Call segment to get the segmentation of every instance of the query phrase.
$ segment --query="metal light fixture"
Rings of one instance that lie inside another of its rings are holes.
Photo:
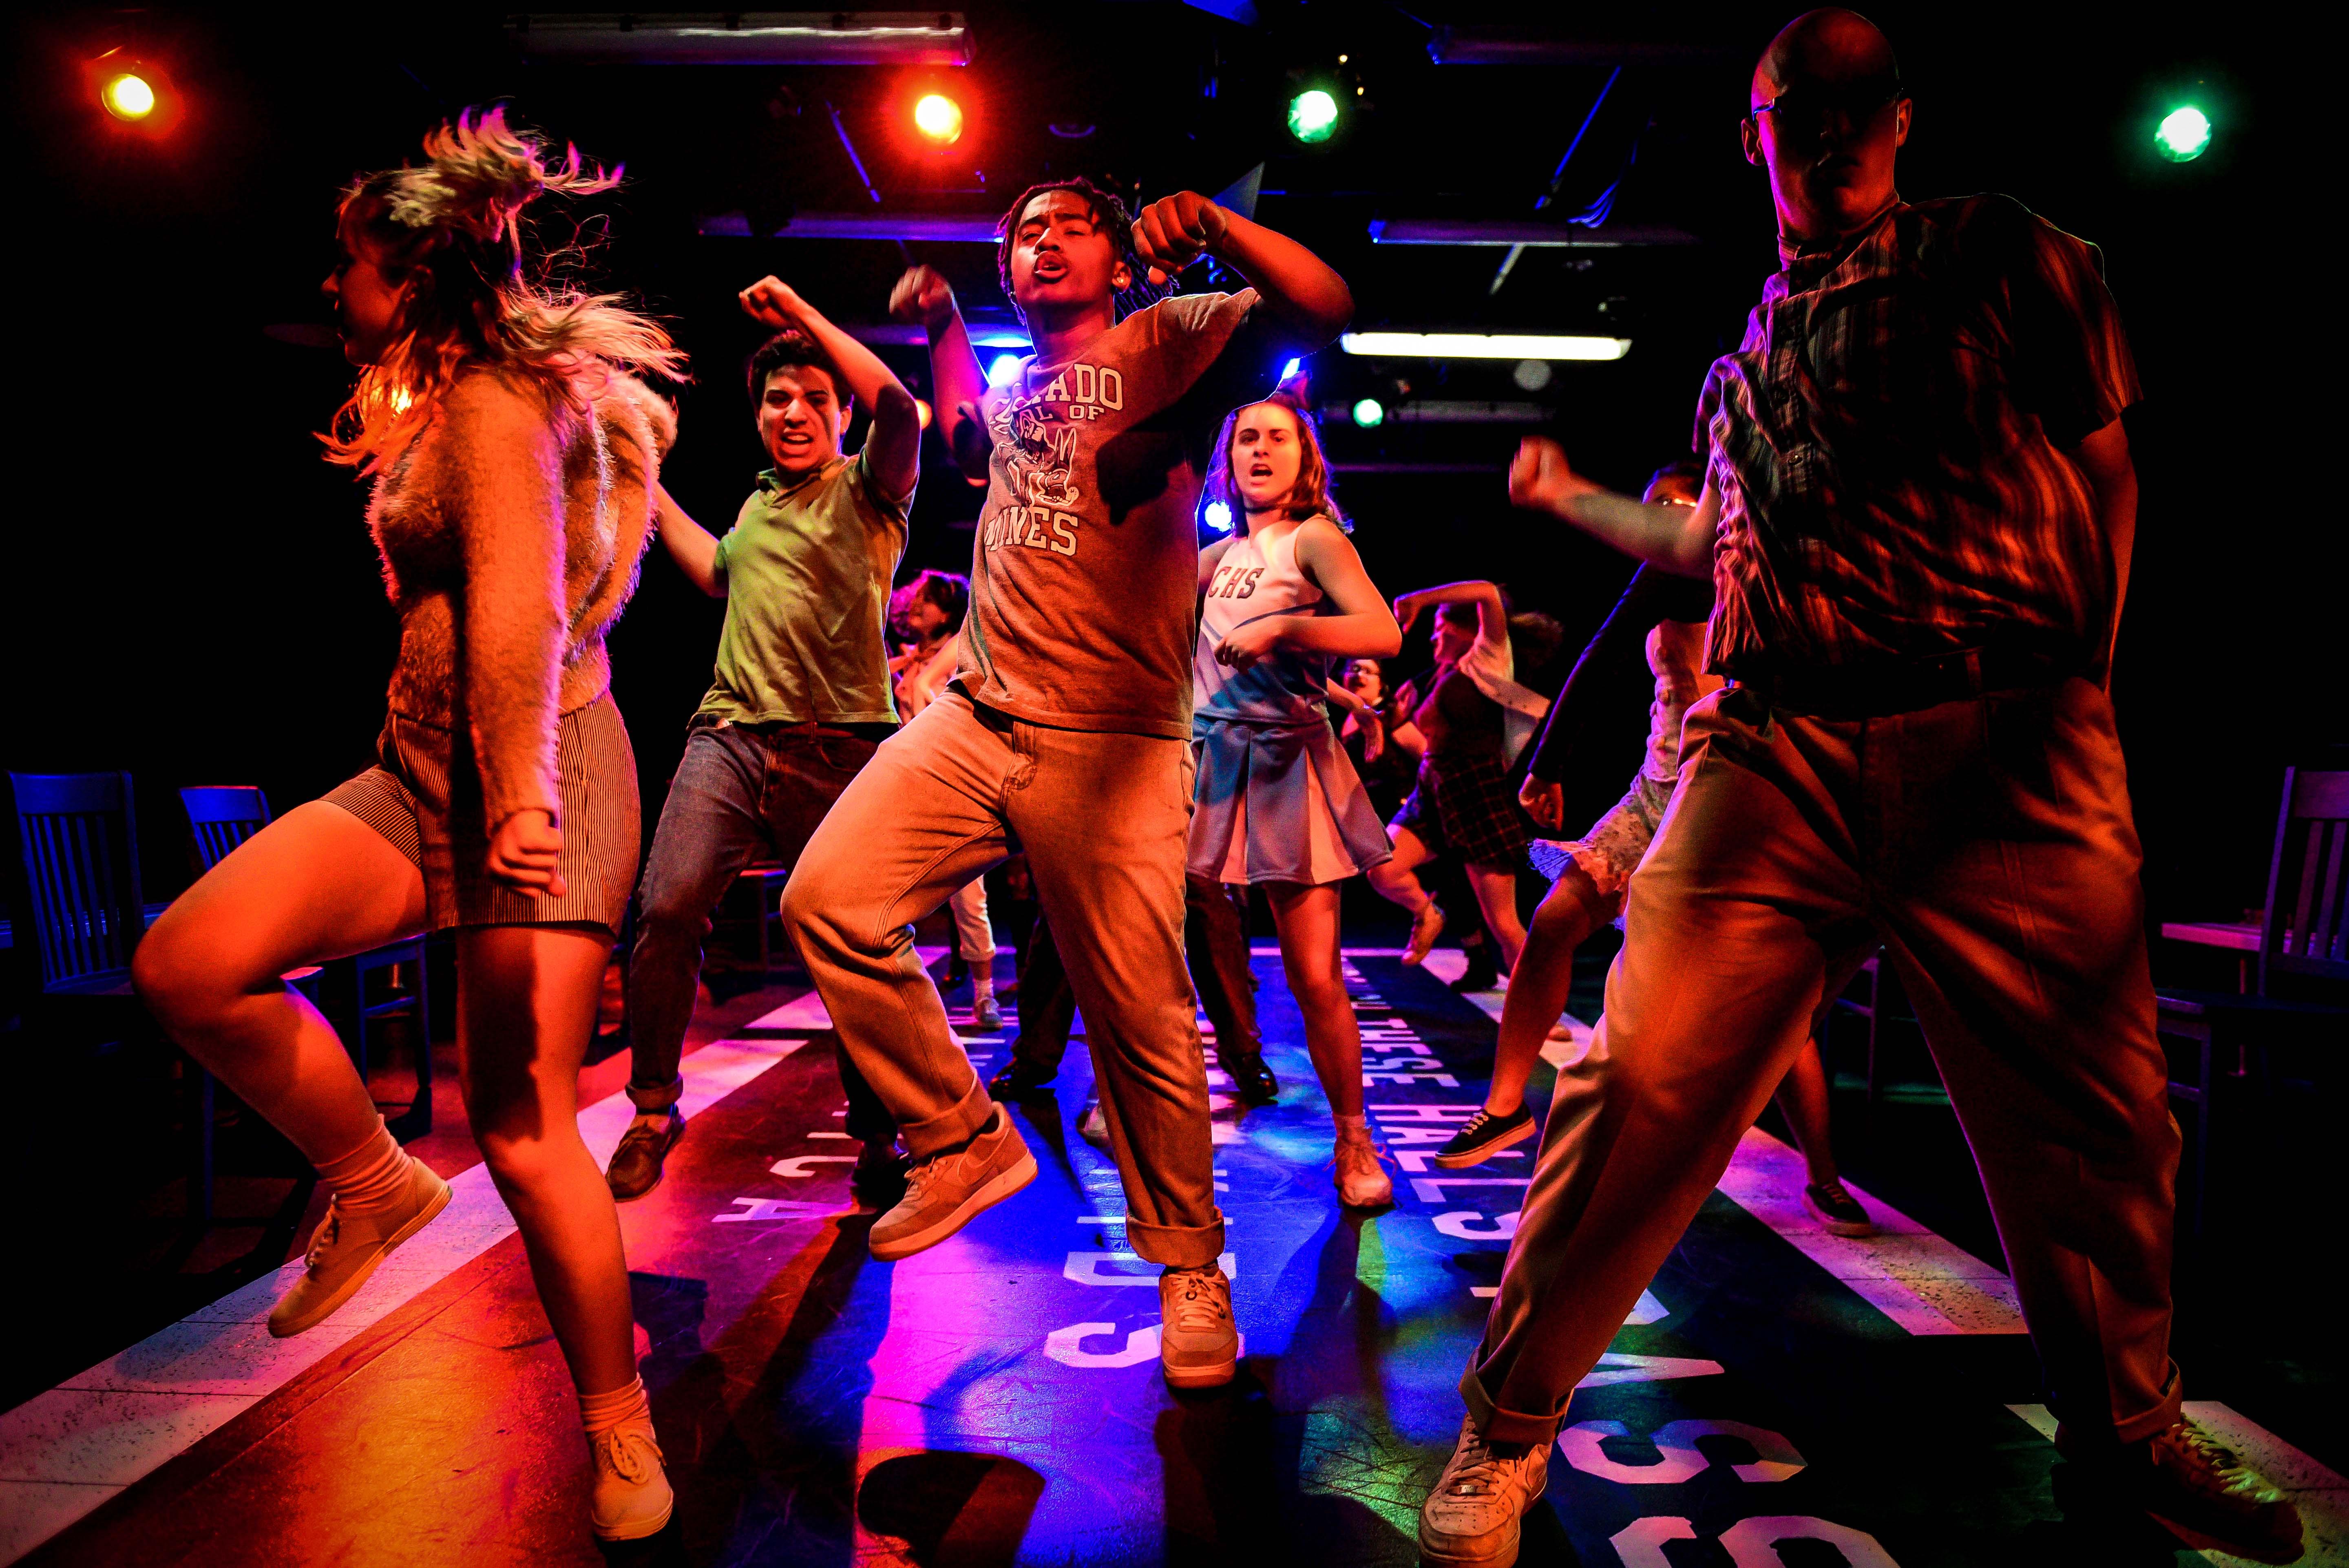
[[[1629,338],[1606,336],[1536,335],[1497,335],[1378,331],[1343,334],[1340,347],[1349,355],[1392,358],[1469,358],[1609,361],[1623,358],[1632,345]]]

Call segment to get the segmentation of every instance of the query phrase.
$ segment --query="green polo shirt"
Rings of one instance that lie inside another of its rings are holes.
[[[887,603],[906,542],[909,497],[886,498],[862,453],[835,459],[793,482],[772,469],[761,474],[731,530],[716,544],[715,571],[726,588],[727,607],[711,688],[698,712],[740,723],[778,721],[837,725],[896,722],[883,638]]]

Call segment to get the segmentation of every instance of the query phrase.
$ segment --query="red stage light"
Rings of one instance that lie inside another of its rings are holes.
[[[941,146],[950,145],[960,139],[964,129],[964,116],[961,108],[955,100],[941,94],[932,93],[924,96],[914,105],[913,117],[916,128],[925,138]]]

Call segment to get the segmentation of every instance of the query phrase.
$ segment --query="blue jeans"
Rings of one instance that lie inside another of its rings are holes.
[[[721,724],[697,717],[667,792],[638,889],[638,919],[627,978],[633,1071],[626,1093],[639,1110],[673,1107],[682,1092],[681,1047],[693,1011],[711,912],[741,871],[762,856],[794,865],[831,806],[874,753],[878,740],[845,730],[811,726]],[[838,1062],[850,1109],[845,1130],[864,1141],[895,1140],[896,1125],[843,1053]]]

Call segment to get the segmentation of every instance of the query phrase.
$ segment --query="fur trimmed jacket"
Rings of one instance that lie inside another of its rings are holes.
[[[554,755],[559,717],[597,700],[611,684],[605,636],[632,595],[653,527],[658,463],[676,438],[673,410],[637,380],[616,371],[582,371],[567,397],[494,366],[476,366],[460,374],[422,433],[388,466],[376,485],[368,512],[389,596],[401,620],[400,653],[388,696],[393,712],[469,739],[491,830],[522,809],[560,811]]]

